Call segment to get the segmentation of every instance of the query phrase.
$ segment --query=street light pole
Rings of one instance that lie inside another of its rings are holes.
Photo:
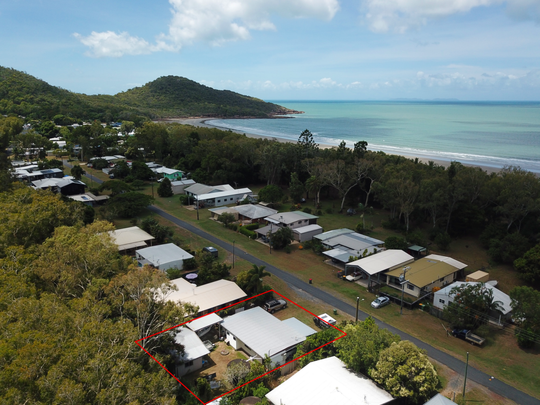
[[[400,277],[400,280],[402,288],[402,292],[400,310],[400,315],[402,315],[403,302],[404,296],[404,285],[409,281],[407,280],[406,279],[406,272],[410,267],[409,268],[408,266],[403,268],[403,273]]]
[[[197,220],[199,220],[199,201],[198,196],[197,194],[197,198],[196,202],[197,206],[196,205],[197,216]]]
[[[466,388],[467,374],[468,370],[469,352],[467,352],[467,357],[465,373],[464,380],[464,384],[462,398],[462,402],[465,403]]]
[[[234,269],[235,265],[235,242],[233,239],[233,257],[232,266]]]
[[[358,321],[359,304],[359,301],[360,297],[356,297],[356,318],[355,323],[359,322]]]

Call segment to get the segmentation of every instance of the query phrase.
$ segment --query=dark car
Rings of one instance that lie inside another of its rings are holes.
[[[274,313],[274,312],[287,307],[287,302],[284,300],[278,300],[274,299],[267,302],[263,305],[263,307],[267,312]]]
[[[214,247],[204,247],[202,250],[207,253],[208,253],[215,258],[219,257],[218,256],[218,250]]]

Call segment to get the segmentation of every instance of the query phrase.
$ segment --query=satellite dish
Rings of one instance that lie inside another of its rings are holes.
[[[401,282],[405,281],[405,278],[403,274],[402,273],[399,277],[399,281]]]

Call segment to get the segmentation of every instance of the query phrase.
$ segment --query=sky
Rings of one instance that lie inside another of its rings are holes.
[[[540,100],[540,0],[185,0],[2,0],[0,4],[0,66],[21,70],[56,86],[75,92],[89,94],[115,94],[168,75],[182,76],[216,89],[225,89],[267,100],[386,100],[391,99]]]

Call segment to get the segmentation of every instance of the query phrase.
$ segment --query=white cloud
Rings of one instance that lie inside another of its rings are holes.
[[[402,33],[412,28],[416,28],[426,24],[428,20],[440,18],[459,13],[465,13],[477,7],[485,7],[506,4],[507,8],[507,13],[510,17],[523,20],[533,20],[540,23],[540,0],[363,0],[361,8],[364,20],[372,31],[381,33],[391,31]]]
[[[131,35],[126,32],[118,34],[112,31],[102,32],[93,32],[87,37],[78,34],[74,34],[77,39],[90,48],[89,55],[97,57],[117,57],[125,55],[145,54],[158,51],[178,51],[184,46],[200,42],[218,46],[231,41],[246,40],[250,38],[250,32],[254,30],[276,30],[271,18],[274,14],[287,18],[315,18],[325,20],[331,20],[339,9],[338,0],[275,0],[271,1],[263,0],[168,0],[171,6],[172,18],[169,24],[168,33],[162,33],[157,38],[155,44],[151,44],[145,40]]]

